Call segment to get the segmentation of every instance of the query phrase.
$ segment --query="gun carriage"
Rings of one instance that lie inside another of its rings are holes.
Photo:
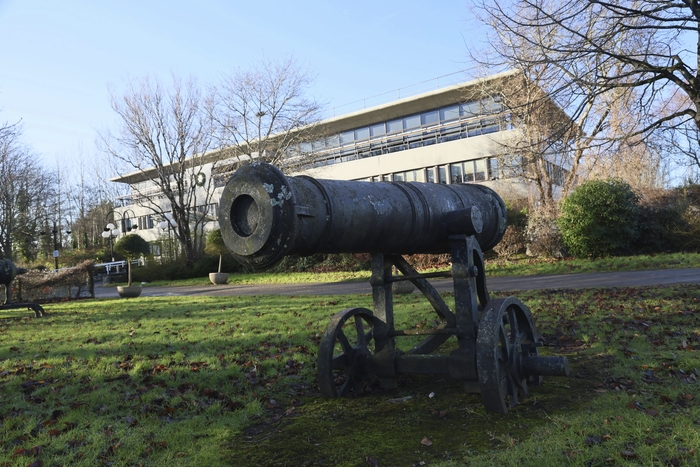
[[[530,310],[515,297],[491,299],[486,286],[483,253],[498,244],[505,231],[507,220],[505,204],[493,190],[478,184],[445,185],[430,183],[384,182],[380,183],[316,179],[306,176],[287,177],[272,165],[253,163],[240,168],[226,184],[220,202],[218,217],[224,243],[238,261],[252,269],[264,269],[275,265],[286,255],[308,255],[318,253],[371,252],[373,309],[348,308],[334,315],[321,339],[318,351],[318,382],[323,396],[332,397],[361,393],[367,378],[377,377],[382,388],[395,388],[399,374],[443,374],[464,382],[466,391],[480,393],[487,412],[505,413],[528,393],[529,386],[540,384],[542,376],[568,376],[568,363],[565,357],[539,356],[538,349],[541,344]],[[440,325],[431,329],[395,329],[392,283],[409,280],[423,294],[438,316]],[[417,253],[450,253],[452,263],[451,273],[420,273],[402,256]],[[452,276],[455,302],[453,311],[427,279]],[[397,337],[421,336],[423,340],[406,352],[396,346]],[[448,351],[440,347],[454,336],[458,343]]]
[[[0,284],[5,286],[6,295],[4,303],[0,304],[0,310],[16,309],[25,308],[33,310],[36,317],[41,317],[45,315],[45,311],[39,304],[33,303],[12,303],[12,295],[11,282],[19,275],[24,274],[28,271],[23,268],[17,268],[10,260],[4,259],[0,261]]]

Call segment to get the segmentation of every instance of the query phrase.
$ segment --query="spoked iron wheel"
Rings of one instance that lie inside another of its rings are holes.
[[[369,378],[370,367],[374,350],[374,326],[376,320],[371,311],[364,308],[348,308],[338,313],[332,317],[321,340],[318,351],[318,378],[321,394],[326,397],[346,396],[352,394],[358,395],[362,393],[365,385]]]
[[[537,335],[532,317],[528,308],[514,297],[491,300],[484,309],[479,325],[477,339],[477,370],[482,400],[487,412],[505,413],[517,404],[519,397],[528,397],[528,383],[538,385],[542,378],[538,376],[527,376],[523,374],[521,364],[524,357],[538,356],[536,343]]]

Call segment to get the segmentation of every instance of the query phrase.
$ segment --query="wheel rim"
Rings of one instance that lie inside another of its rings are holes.
[[[363,308],[348,308],[334,315],[328,325],[319,345],[317,366],[318,370],[318,378],[321,394],[325,397],[347,396],[351,394],[357,395],[363,393],[365,382],[370,378],[369,370],[374,349],[374,327],[376,319],[370,310]]]
[[[528,308],[517,299],[510,297],[505,299],[492,300],[486,306],[479,324],[477,340],[477,371],[483,404],[488,412],[505,413],[517,404],[519,398],[528,396],[528,384],[539,384],[539,377],[526,377],[521,370],[521,363],[523,356],[537,356],[538,352],[536,345],[537,335],[532,317]]]

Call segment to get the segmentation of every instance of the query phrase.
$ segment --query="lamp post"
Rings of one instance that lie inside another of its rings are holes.
[[[53,250],[52,255],[54,259],[55,270],[57,271],[59,268],[58,260],[59,256],[59,247],[58,234],[60,230],[60,226],[57,224],[56,220],[52,220],[52,228],[51,232],[53,241]],[[68,229],[64,230],[66,234],[70,235],[71,231],[69,227]],[[40,235],[47,235],[47,232],[43,231],[39,231]],[[67,224],[70,225],[70,223]]]
[[[110,222],[105,227],[101,235],[104,239],[109,239],[110,249],[110,253],[112,262],[115,262],[113,247],[113,238],[119,235],[119,230],[115,228],[114,224]]]

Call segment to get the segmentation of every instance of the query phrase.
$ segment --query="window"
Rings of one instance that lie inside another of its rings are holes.
[[[480,103],[477,101],[471,102],[464,104],[462,104],[460,109],[461,116],[467,118],[479,115],[480,113]]]
[[[486,179],[486,159],[478,159],[474,161],[475,165],[475,181],[482,181]]]
[[[354,142],[354,131],[346,131],[348,132],[341,133],[340,136],[340,144],[343,145],[350,144]]]
[[[440,120],[444,122],[454,120],[459,118],[460,110],[460,105],[454,105],[440,110]]]
[[[363,140],[368,139],[370,134],[369,127],[366,127],[355,130],[354,135],[354,137],[355,141],[359,141]]]
[[[403,130],[403,121],[400,119],[396,120],[395,120],[387,122],[387,133],[390,134],[400,132]]]
[[[474,162],[472,161],[467,161],[462,164],[463,172],[463,178],[464,182],[472,182],[475,180],[474,175]]]
[[[404,181],[404,174],[402,173],[397,173],[393,175],[393,181],[397,182],[401,182]]]
[[[492,157],[488,159],[488,175],[489,179],[498,179],[499,177],[498,164],[498,159],[494,157]]]
[[[326,139],[326,146],[329,148],[334,148],[340,146],[339,135],[334,135],[327,138]]]
[[[451,183],[456,184],[461,183],[463,182],[462,175],[462,168],[460,164],[453,164],[450,166],[451,176]]]
[[[421,125],[420,115],[412,115],[414,116],[405,117],[403,120],[403,128],[406,130],[417,128]]]
[[[446,167],[442,166],[438,168],[438,171],[439,183],[443,184],[447,184]]]
[[[426,112],[422,114],[421,115],[421,123],[423,126],[435,124],[439,122],[439,114],[438,110],[433,110],[435,111]]]
[[[369,127],[370,133],[370,135],[372,138],[384,136],[386,134],[386,130],[384,122],[379,124],[376,124]]]
[[[426,169],[427,181],[429,183],[435,183],[435,173],[434,168],[428,168]]]

